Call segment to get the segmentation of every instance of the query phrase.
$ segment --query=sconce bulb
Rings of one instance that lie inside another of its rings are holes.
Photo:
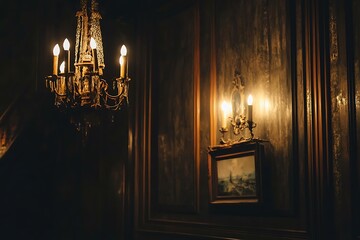
[[[63,43],[63,46],[64,50],[68,51],[70,48],[70,44],[67,38],[66,38]]]
[[[127,49],[125,45],[122,45],[120,52],[122,56],[126,56],[127,54]]]
[[[53,49],[53,55],[55,56],[59,56],[60,50],[60,48],[58,44],[56,44]]]
[[[229,103],[225,101],[223,101],[222,104],[221,108],[222,108],[223,113],[227,115],[230,113],[231,109],[231,107]]]
[[[95,39],[92,37],[91,36],[90,45],[91,49],[96,49],[97,45]]]
[[[248,96],[248,101],[247,99],[248,105],[253,105],[253,98],[251,94]]]
[[[63,73],[65,72],[65,61],[63,61],[60,66],[60,72]]]

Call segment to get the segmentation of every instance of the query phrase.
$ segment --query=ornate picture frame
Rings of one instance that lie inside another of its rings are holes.
[[[261,205],[263,201],[262,180],[262,161],[264,149],[263,145],[260,143],[251,141],[237,144],[226,147],[218,148],[209,148],[209,172],[210,176],[209,180],[210,200],[210,204],[239,205],[246,204],[257,205]]]

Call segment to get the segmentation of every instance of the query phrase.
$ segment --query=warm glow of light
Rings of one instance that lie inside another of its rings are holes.
[[[60,48],[58,44],[56,44],[53,49],[53,55],[55,56],[59,56],[60,50]]]
[[[70,44],[67,38],[66,38],[63,43],[63,46],[64,50],[68,51],[70,48]]]
[[[65,61],[63,61],[60,66],[60,72],[63,73],[65,72]]]
[[[251,94],[248,96],[248,97],[247,101],[248,105],[253,105],[253,98]]]
[[[126,56],[127,54],[127,49],[125,45],[122,45],[120,52],[122,56]]]
[[[270,103],[268,99],[265,99],[261,101],[261,106],[264,111],[269,111],[270,109]]]
[[[90,43],[90,47],[93,49],[96,49],[97,45],[95,39],[91,37]]]
[[[230,105],[227,101],[223,101],[221,105],[222,113],[223,113],[222,118],[222,124],[221,122],[222,128],[226,129],[227,127],[228,117],[230,116],[231,110],[231,103]]]
[[[124,61],[123,56],[120,56],[119,60],[119,64],[122,65],[123,65]]]
[[[226,116],[230,116],[229,115],[231,111],[231,106],[228,102],[224,101],[223,101],[221,106],[223,114]]]

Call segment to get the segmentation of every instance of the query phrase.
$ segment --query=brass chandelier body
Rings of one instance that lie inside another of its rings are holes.
[[[72,70],[70,62],[70,48],[68,40],[66,38],[63,45],[64,51],[64,61],[60,66],[60,74],[58,70],[59,50],[58,44],[54,48],[53,75],[46,77],[46,85],[54,94],[55,98],[54,102],[57,107],[62,108],[73,108],[84,107],[97,109],[102,108],[117,110],[123,105],[128,102],[128,92],[130,79],[128,76],[127,51],[124,45],[121,49],[121,55],[119,60],[120,66],[120,74],[118,78],[114,78],[110,87],[105,79],[102,78],[105,66],[101,31],[100,24],[101,15],[98,11],[98,4],[96,0],[80,0],[81,10],[76,13],[77,23],[75,49],[74,70]]]

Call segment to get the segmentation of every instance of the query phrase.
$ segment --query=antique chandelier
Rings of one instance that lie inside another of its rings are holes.
[[[98,4],[96,0],[80,0],[81,10],[76,13],[77,21],[74,64],[71,66],[70,45],[69,39],[65,39],[63,43],[63,51],[61,52],[58,44],[56,44],[53,50],[53,74],[46,78],[46,87],[55,95],[54,104],[59,108],[63,109],[78,108],[101,109],[119,110],[122,106],[128,102],[128,94],[129,84],[127,50],[124,44],[121,48],[119,61],[120,67],[120,72],[118,77],[113,79],[111,84],[102,78],[105,66],[100,22],[101,16],[98,10]],[[59,67],[59,58],[64,59]]]

